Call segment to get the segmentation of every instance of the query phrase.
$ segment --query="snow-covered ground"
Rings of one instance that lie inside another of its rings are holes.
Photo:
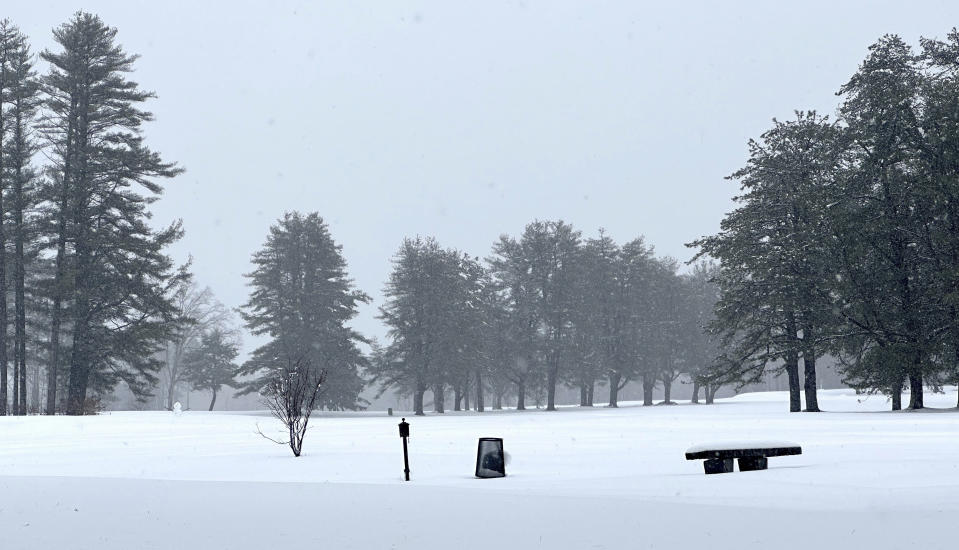
[[[955,387],[943,395],[926,395],[927,404],[943,410],[890,412],[883,396],[863,397],[842,389],[820,392],[823,414],[788,414],[785,393],[746,394],[714,404],[643,407],[628,404],[619,409],[462,413],[411,418],[411,483],[402,482],[402,449],[396,426],[401,418],[380,413],[323,414],[315,418],[300,459],[256,434],[257,425],[267,432],[279,428],[270,417],[255,414],[130,412],[88,417],[0,418],[0,548],[180,549],[193,548],[550,548],[554,549],[703,547],[722,548],[944,548],[954,546],[953,521],[959,511],[959,422]],[[727,440],[788,440],[802,445],[803,455],[769,459],[769,470],[705,476],[700,461],[686,461],[682,453],[693,444]],[[472,478],[478,437],[501,436],[511,457],[506,478],[482,480]]]

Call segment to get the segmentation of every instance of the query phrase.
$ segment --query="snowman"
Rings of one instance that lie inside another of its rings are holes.
[[[182,408],[181,404],[178,400],[176,403],[175,401],[173,408],[173,412],[175,416],[180,416],[182,412]]]

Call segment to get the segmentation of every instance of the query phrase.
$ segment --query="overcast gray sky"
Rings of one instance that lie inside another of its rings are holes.
[[[393,253],[405,236],[433,235],[442,243],[484,257],[500,233],[518,234],[532,219],[564,219],[590,236],[603,226],[620,243],[643,234],[658,252],[686,260],[691,254],[682,244],[716,230],[736,188],[722,178],[744,164],[747,140],[767,130],[771,117],[788,118],[794,109],[835,110],[835,92],[853,73],[872,42],[884,33],[898,33],[914,45],[920,36],[944,36],[959,20],[959,2],[641,2],[553,1],[209,2],[77,2],[32,0],[5,2],[2,12],[30,36],[35,50],[53,47],[50,31],[78,9],[94,12],[119,30],[119,40],[129,52],[141,54],[135,79],[160,96],[149,105],[158,119],[147,128],[147,143],[186,168],[153,208],[159,224],[182,217],[187,235],[172,251],[179,260],[193,254],[196,277],[230,307],[244,303],[250,254],[262,244],[269,227],[286,210],[318,211],[329,223],[359,287],[375,298],[355,324],[364,333],[382,337],[383,329],[374,318]],[[257,343],[246,337],[247,351]]]

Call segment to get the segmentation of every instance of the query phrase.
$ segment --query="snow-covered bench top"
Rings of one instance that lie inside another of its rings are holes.
[[[738,441],[725,441],[694,445],[686,450],[686,454],[694,454],[709,451],[752,450],[769,449],[794,448],[800,448],[800,445],[793,442],[778,440],[742,440]]]

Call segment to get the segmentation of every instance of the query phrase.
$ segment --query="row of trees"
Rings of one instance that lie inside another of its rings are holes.
[[[555,410],[557,386],[579,388],[581,406],[592,406],[597,385],[608,385],[608,405],[616,407],[620,390],[630,381],[641,381],[646,405],[652,404],[654,387],[661,382],[668,403],[672,384],[684,374],[695,383],[694,399],[698,399],[700,374],[717,352],[702,328],[709,320],[718,293],[709,280],[716,268],[706,263],[681,276],[676,260],[656,257],[641,238],[619,247],[605,232],[587,239],[563,221],[537,221],[528,225],[520,238],[504,236],[494,244],[491,256],[485,261],[440,246],[434,239],[406,239],[396,255],[380,317],[389,328],[389,343],[375,349],[371,370],[382,389],[412,395],[415,414],[424,413],[426,392],[432,393],[434,410],[444,412],[448,393],[452,395],[454,409],[469,408],[471,396],[476,410],[484,410],[488,394],[492,394],[494,408],[500,408],[507,396],[514,396],[517,409],[523,410],[529,396],[544,397],[547,410]],[[718,386],[709,383],[705,394],[710,402]]]
[[[128,78],[137,57],[126,53],[116,42],[116,32],[94,15],[79,13],[52,32],[58,49],[39,53],[47,71],[39,76],[26,37],[8,20],[0,23],[0,288],[0,413],[26,414],[29,387],[34,410],[80,414],[93,408],[90,396],[103,394],[122,381],[141,396],[154,384],[160,364],[156,351],[172,337],[178,325],[172,295],[190,277],[185,269],[176,267],[164,249],[183,235],[179,223],[157,230],[150,228],[148,207],[162,191],[159,182],[182,171],[145,145],[141,127],[153,117],[141,106],[153,96]],[[7,342],[12,320],[13,343]],[[13,316],[8,306],[12,294]]]
[[[959,382],[959,127],[959,34],[954,29],[945,41],[923,39],[918,53],[897,36],[885,36],[873,45],[858,71],[838,90],[841,101],[836,122],[814,112],[798,112],[794,120],[778,122],[758,140],[750,142],[748,164],[730,177],[742,186],[738,208],[725,217],[719,234],[693,242],[700,255],[717,259],[723,268],[714,277],[722,293],[710,331],[722,340],[724,352],[703,377],[716,383],[743,383],[759,379],[768,368],[785,369],[791,384],[791,411],[801,409],[800,357],[803,363],[806,409],[817,411],[815,361],[827,352],[840,358],[846,383],[858,389],[890,395],[893,409],[900,409],[903,388],[909,388],[909,408],[923,408],[923,387]]]

